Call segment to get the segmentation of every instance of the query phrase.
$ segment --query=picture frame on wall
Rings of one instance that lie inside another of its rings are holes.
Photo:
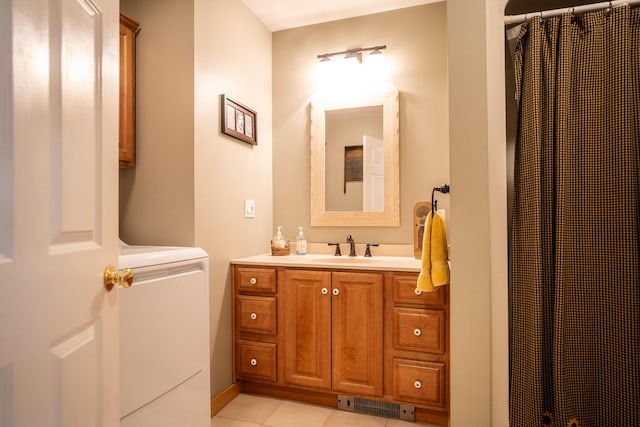
[[[359,145],[355,146],[344,146],[344,193],[347,194],[347,182],[363,182],[363,154],[364,152],[363,145]]]
[[[252,109],[236,101],[229,98],[224,94],[220,95],[221,101],[221,131],[227,135],[252,145],[257,145],[257,113]]]

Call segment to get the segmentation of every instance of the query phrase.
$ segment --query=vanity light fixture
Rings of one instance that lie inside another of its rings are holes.
[[[344,58],[346,59],[353,58],[357,58],[359,63],[362,63],[362,53],[367,51],[371,51],[370,55],[374,55],[381,54],[381,50],[388,48],[386,45],[381,45],[365,48],[356,48],[343,51],[327,53],[317,55],[317,58],[322,62],[329,61],[332,56],[345,55]]]
[[[391,67],[389,62],[381,52],[388,47],[384,45],[378,45],[373,47],[356,48],[335,52],[324,53],[317,55],[318,62],[314,68],[314,74],[313,78],[318,92],[324,94],[323,96],[336,96],[336,92],[340,96],[353,96],[359,92],[370,92],[374,87],[388,84]],[[363,52],[369,52],[364,59]]]

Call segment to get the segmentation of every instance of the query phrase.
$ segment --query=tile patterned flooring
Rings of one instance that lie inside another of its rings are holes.
[[[246,394],[240,394],[214,417],[211,422],[211,427],[363,427],[439,427],[429,424],[415,423],[362,414],[353,413],[325,407],[306,404],[275,398],[258,396]]]

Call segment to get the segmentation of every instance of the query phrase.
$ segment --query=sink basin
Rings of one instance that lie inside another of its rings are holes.
[[[357,263],[369,263],[374,261],[374,258],[356,257],[330,257],[326,258],[319,259],[317,260],[321,262],[336,263],[342,263],[346,264]]]

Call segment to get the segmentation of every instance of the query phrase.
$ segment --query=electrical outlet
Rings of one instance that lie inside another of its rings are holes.
[[[247,218],[254,218],[255,216],[255,200],[249,199],[248,199],[244,201],[244,217]]]

